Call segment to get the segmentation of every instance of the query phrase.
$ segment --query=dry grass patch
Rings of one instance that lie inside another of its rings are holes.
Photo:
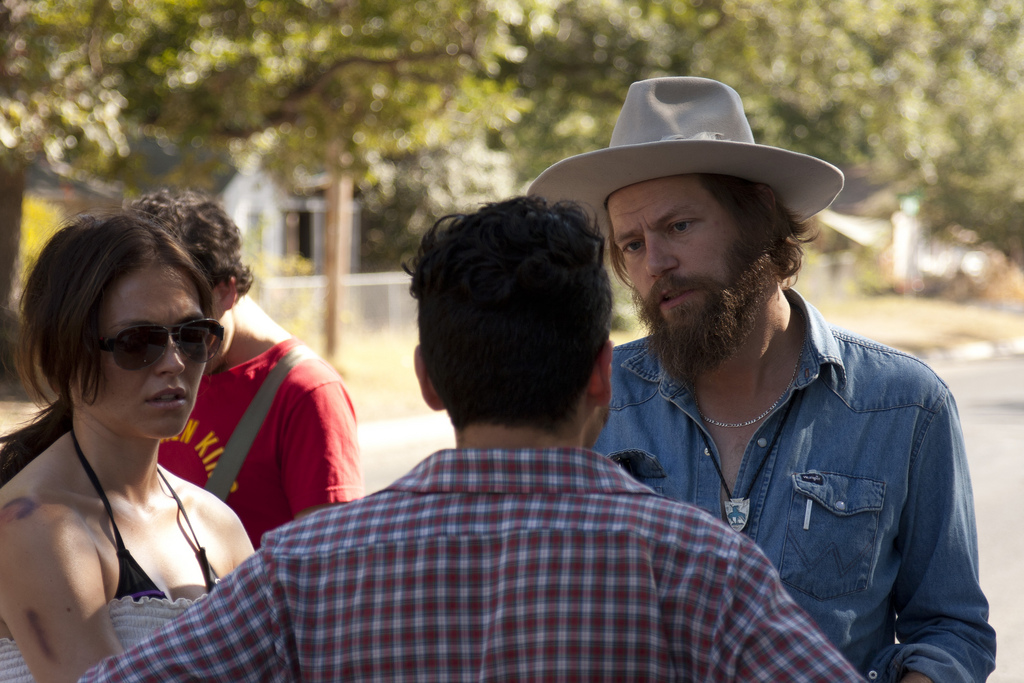
[[[343,377],[354,404],[359,422],[389,419],[432,412],[423,402],[415,375],[413,357],[417,339],[416,332],[411,330],[400,332],[349,332],[342,340],[340,357],[336,358],[334,363]]]
[[[342,341],[341,355],[333,362],[342,375],[356,409],[359,422],[390,419],[431,413],[421,397],[413,366],[413,353],[418,340],[415,331],[404,332],[351,332]],[[632,332],[614,332],[613,341],[617,344],[632,340],[637,336]]]
[[[823,303],[819,308],[830,322],[883,343],[914,354],[923,354],[936,349],[949,348],[977,342],[998,342],[1024,337],[1024,315],[1010,311],[975,305],[966,305],[944,300],[890,296],[875,297]]]

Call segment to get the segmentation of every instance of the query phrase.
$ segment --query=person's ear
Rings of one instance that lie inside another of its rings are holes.
[[[236,284],[236,278],[233,276],[227,280],[217,283],[213,288],[213,299],[215,316],[218,320],[237,303],[239,297]]]
[[[611,398],[611,364],[613,345],[609,339],[604,345],[596,358],[580,408],[583,412],[583,420],[580,433],[580,445],[587,448],[591,448],[597,440],[609,417],[609,406]]]
[[[611,363],[613,352],[613,344],[611,340],[607,340],[596,357],[587,388],[587,394],[594,406],[606,406],[610,403],[612,390],[611,383]]]
[[[432,409],[436,411],[446,410],[446,407],[434,388],[426,369],[422,356],[420,346],[417,345],[414,352],[414,366],[422,397],[427,405]]]

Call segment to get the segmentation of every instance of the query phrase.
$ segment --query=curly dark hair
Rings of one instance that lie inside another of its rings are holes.
[[[457,430],[472,424],[526,425],[554,432],[569,419],[589,380],[594,362],[610,332],[612,296],[603,260],[604,243],[595,221],[574,203],[565,202],[551,205],[536,197],[522,197],[486,205],[475,213],[452,215],[440,219],[423,237],[417,256],[404,270],[412,275],[411,293],[418,301],[420,350],[427,373]]]
[[[207,276],[211,287],[235,277],[237,293],[242,296],[248,292],[253,282],[251,269],[243,264],[241,259],[242,243],[240,230],[217,200],[202,192],[188,189],[175,193],[165,188],[142,196],[131,203],[130,208],[150,215],[168,227],[185,246]]]

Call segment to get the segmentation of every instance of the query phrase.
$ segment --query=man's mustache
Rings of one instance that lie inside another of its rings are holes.
[[[657,309],[662,301],[676,294],[688,291],[706,291],[717,292],[725,289],[724,284],[710,277],[700,276],[682,276],[674,274],[666,274],[656,283],[643,301],[645,305]]]

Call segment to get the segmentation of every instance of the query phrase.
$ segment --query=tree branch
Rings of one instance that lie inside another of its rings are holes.
[[[313,80],[297,84],[288,95],[283,98],[282,110],[289,110],[293,103],[297,104],[312,96],[322,94],[323,90],[329,85],[335,74],[346,68],[357,65],[380,67],[386,68],[392,71],[404,65],[416,63],[426,63],[441,59],[454,59],[462,55],[474,56],[468,51],[461,49],[452,55],[446,52],[420,55],[408,55],[392,59],[377,59],[361,56],[350,57],[333,63]]]
[[[267,127],[294,122],[300,114],[300,105],[312,97],[320,96],[338,73],[347,68],[355,66],[367,66],[387,69],[393,72],[402,67],[411,64],[420,64],[443,59],[456,59],[462,55],[472,55],[471,51],[461,49],[453,54],[438,52],[420,55],[410,55],[389,59],[381,59],[362,56],[354,56],[336,61],[313,78],[298,83],[281,99],[279,107],[264,115],[260,124],[243,128],[239,127],[217,127],[213,134],[233,138],[242,138],[259,132]],[[414,78],[420,83],[440,82],[440,79],[423,76]]]

